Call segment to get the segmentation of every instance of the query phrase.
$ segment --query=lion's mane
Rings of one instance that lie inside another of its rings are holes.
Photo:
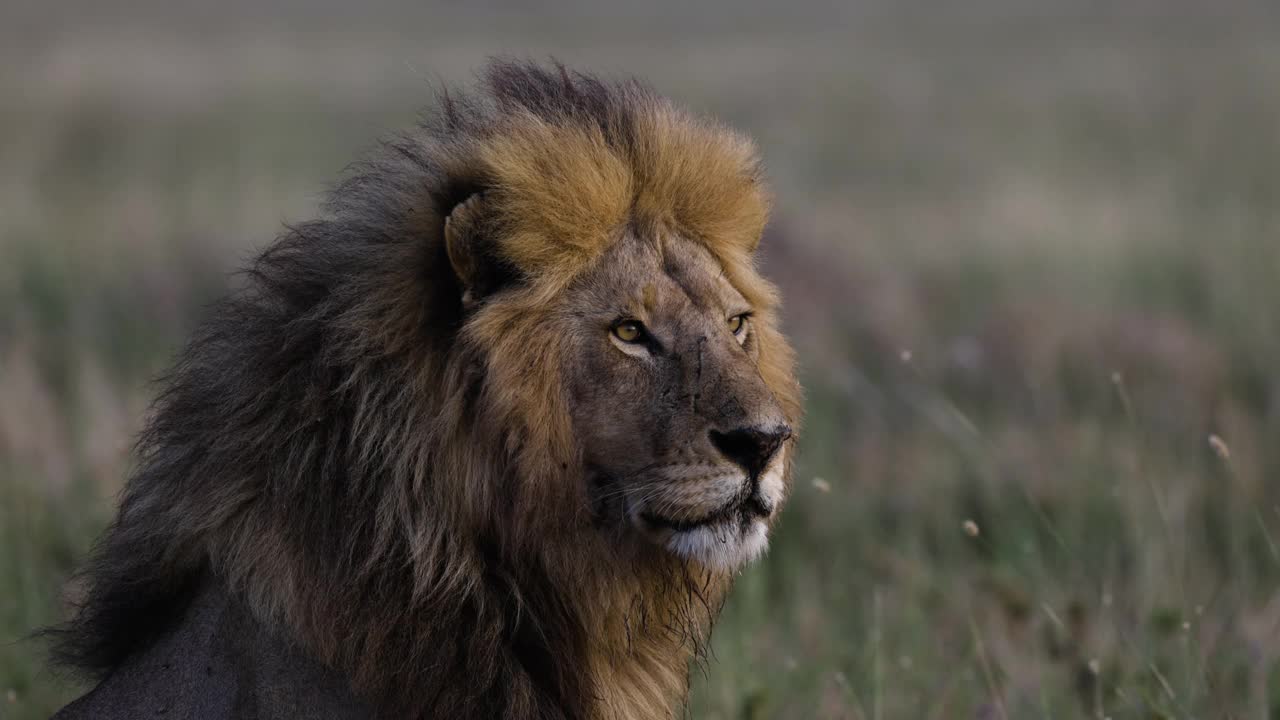
[[[92,675],[102,675],[154,640],[180,615],[200,583],[213,576],[241,597],[261,620],[282,629],[387,712],[407,717],[430,707],[438,717],[584,717],[601,703],[650,705],[663,715],[684,690],[684,668],[670,666],[672,646],[698,650],[727,579],[694,571],[656,549],[621,558],[609,533],[580,531],[592,522],[577,485],[564,476],[579,463],[560,377],[557,339],[545,326],[544,302],[601,253],[623,225],[672,227],[712,248],[745,292],[768,304],[771,288],[751,279],[750,258],[766,218],[767,204],[751,143],[723,127],[689,116],[634,81],[610,83],[555,67],[498,62],[488,68],[479,94],[443,93],[436,113],[352,171],[332,192],[321,219],[292,226],[245,271],[244,287],[214,307],[168,376],[137,448],[138,466],[125,487],[118,513],[83,572],[86,593],[72,621],[54,632],[57,658]],[[518,281],[501,307],[465,315],[442,237],[444,218],[461,200],[484,192],[497,262]],[[761,371],[794,419],[799,412],[789,349],[779,336],[766,339]]]

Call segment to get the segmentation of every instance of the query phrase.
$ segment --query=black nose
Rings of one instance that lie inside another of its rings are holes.
[[[729,459],[747,471],[751,477],[755,477],[764,470],[783,442],[790,437],[791,429],[784,425],[767,430],[755,428],[739,428],[728,432],[710,431],[709,436],[713,445]]]

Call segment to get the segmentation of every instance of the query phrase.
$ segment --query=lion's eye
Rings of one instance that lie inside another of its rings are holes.
[[[735,336],[741,335],[746,328],[747,324],[747,314],[740,314],[729,318],[728,322],[729,328]]]
[[[625,320],[613,326],[612,333],[620,340],[627,343],[636,343],[643,339],[645,333],[644,327],[639,321],[633,320]]]

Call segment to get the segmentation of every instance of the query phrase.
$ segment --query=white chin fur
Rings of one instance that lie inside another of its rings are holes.
[[[709,569],[728,571],[735,570],[757,559],[768,549],[768,529],[766,523],[756,519],[743,529],[735,520],[728,523],[699,527],[691,530],[673,533],[667,542],[668,550],[680,557],[696,562]]]
[[[736,570],[756,560],[766,552],[768,547],[768,524],[760,519],[754,519],[744,530],[735,519],[727,523],[705,526],[686,531],[673,533],[666,541],[667,549],[678,556],[698,563],[709,569],[728,571]],[[779,507],[783,498],[784,488],[783,476],[787,450],[785,445],[760,479],[760,492],[768,503],[775,508]]]

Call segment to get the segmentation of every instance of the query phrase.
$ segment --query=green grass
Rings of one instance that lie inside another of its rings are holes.
[[[536,21],[464,13],[432,43],[377,17],[315,35],[268,23],[255,34],[224,27],[207,34],[136,17],[12,45],[0,77],[0,136],[23,140],[0,145],[0,719],[43,718],[79,689],[43,670],[41,644],[22,638],[64,613],[65,582],[107,519],[152,389],[149,384],[235,266],[287,221],[312,214],[322,189],[375,137],[411,122],[433,72],[457,81],[488,52],[511,51],[641,74],[693,106],[720,114],[758,137],[778,193],[777,242],[795,248],[767,268],[782,284],[808,390],[808,415],[793,496],[766,560],[744,573],[714,633],[711,660],[694,670],[693,718],[1280,718],[1280,285],[1280,49],[1273,19],[1182,10],[1149,17],[1004,12],[986,4],[971,17],[889,11],[834,22],[803,10],[734,30],[678,21],[673,7],[622,24],[601,13],[570,33],[553,13]]]

